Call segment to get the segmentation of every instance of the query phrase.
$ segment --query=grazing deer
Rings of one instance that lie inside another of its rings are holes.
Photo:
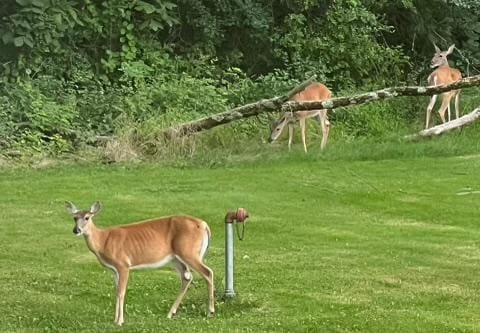
[[[461,79],[463,74],[457,69],[451,68],[446,57],[453,52],[455,46],[451,45],[447,51],[441,51],[434,43],[435,53],[431,61],[431,68],[437,68],[428,76],[428,84],[431,86],[443,85],[452,83]],[[450,102],[453,97],[455,97],[455,108],[456,118],[459,118],[460,114],[459,105],[460,90],[454,90],[442,93],[442,103],[438,111],[443,123],[445,123],[445,111],[448,110],[448,121],[451,121]],[[429,124],[431,119],[431,112],[435,104],[438,95],[433,95],[430,100],[427,110],[426,117],[426,124],[425,128],[429,128]]]
[[[326,108],[321,110],[298,111],[292,112],[286,112],[273,124],[269,142],[273,142],[278,139],[285,127],[285,125],[288,125],[289,135],[288,147],[290,151],[293,137],[293,126],[294,122],[298,121],[300,125],[301,135],[305,153],[307,152],[307,148],[305,140],[305,127],[306,119],[313,118],[315,117],[320,123],[322,131],[321,149],[324,149],[327,143],[329,134],[330,124]],[[293,96],[290,100],[300,102],[305,101],[326,100],[331,98],[332,94],[330,90],[324,85],[320,83],[314,82],[308,86],[302,91]]]
[[[167,318],[173,318],[192,281],[190,267],[197,271],[206,281],[208,286],[209,306],[209,313],[214,314],[214,296],[213,271],[203,263],[203,258],[209,245],[211,233],[207,223],[199,219],[188,216],[170,216],[137,223],[104,229],[97,228],[92,219],[101,209],[99,202],[94,203],[88,211],[78,210],[73,203],[66,201],[66,208],[73,216],[75,224],[72,232],[78,236],[83,235],[90,251],[94,253],[102,265],[112,270],[115,274],[116,296],[115,324],[122,325],[124,321],[124,302],[130,269],[160,268],[170,262],[173,262],[179,274],[182,283],[180,292],[169,312]]]

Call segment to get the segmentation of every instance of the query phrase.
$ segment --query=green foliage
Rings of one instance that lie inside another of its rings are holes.
[[[153,151],[166,143],[158,136],[165,126],[193,119],[282,93],[312,74],[331,88],[336,96],[342,91],[357,91],[414,81],[423,82],[428,69],[425,65],[431,55],[431,40],[442,46],[455,42],[458,50],[451,59],[469,75],[479,70],[478,16],[480,8],[476,2],[435,0],[433,5],[426,1],[319,0],[243,1],[182,0],[174,2],[167,0],[9,0],[0,3],[0,42],[3,46],[0,56],[1,102],[0,146],[17,150],[59,152],[97,144],[97,136],[123,135],[128,137],[129,144],[138,145],[141,151]],[[388,103],[332,116],[344,138],[383,135],[419,122],[423,115],[417,108],[401,107],[411,114],[407,117],[395,114]],[[262,141],[273,115],[263,115],[205,136],[212,148],[229,146],[233,142],[255,137]]]
[[[0,107],[3,111],[0,115],[0,122],[4,124],[4,137],[3,142],[7,147],[14,148],[18,146],[34,150],[39,152],[45,150],[54,154],[64,152],[70,149],[76,133],[75,128],[76,113],[74,101],[70,98],[66,98],[60,101],[55,101],[42,93],[39,88],[35,86],[30,82],[15,84],[2,84],[1,91]]]
[[[297,14],[290,14],[286,18],[284,31],[279,31],[273,38],[278,46],[276,53],[288,67],[288,71],[298,78],[305,74],[317,74],[321,81],[326,82],[336,90],[353,86],[369,84],[384,85],[398,82],[402,72],[408,66],[408,59],[402,55],[401,50],[387,47],[377,42],[377,37],[390,32],[391,28],[381,23],[378,18],[357,1],[336,1],[323,16],[317,16],[309,11]]]

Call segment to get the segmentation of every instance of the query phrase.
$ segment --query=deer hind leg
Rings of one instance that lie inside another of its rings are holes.
[[[447,110],[448,116],[448,120],[450,123],[451,119],[451,110],[450,103],[448,103]]]
[[[301,135],[302,141],[304,148],[305,153],[307,153],[306,139],[305,134],[305,125],[306,121],[305,118],[301,118],[299,122],[300,123]]]
[[[173,261],[175,261],[175,265],[180,277],[182,283],[180,292],[176,300],[172,306],[167,316],[168,319],[171,319],[176,313],[182,301],[186,294],[191,283],[193,279],[193,276],[190,271],[187,265],[177,258]]]
[[[124,302],[129,276],[129,269],[125,267],[115,269],[118,273],[118,278],[116,294],[116,307],[115,324],[121,326],[124,322]]]
[[[451,94],[447,93],[442,95],[442,103],[440,108],[438,111],[440,116],[443,123],[445,123],[445,112],[449,107],[451,96]]]
[[[321,150],[323,150],[326,146],[328,141],[330,128],[330,123],[327,117],[327,110],[322,110],[320,114],[317,117],[318,121],[319,121],[321,126],[322,132]]]
[[[429,104],[427,108],[426,117],[426,123],[425,128],[428,129],[430,124],[431,117],[431,113],[436,102],[437,96],[439,95],[433,95],[430,100]]]
[[[293,138],[293,123],[288,123],[288,131],[289,135],[288,144],[288,149],[291,150],[291,146]]]
[[[207,284],[208,289],[209,303],[209,313],[212,314],[215,312],[214,307],[214,285],[213,272],[208,266],[203,263],[202,259],[198,256],[193,257],[185,257],[181,259],[188,265],[200,274],[205,280]]]

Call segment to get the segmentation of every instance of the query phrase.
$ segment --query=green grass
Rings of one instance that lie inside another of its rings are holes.
[[[293,152],[287,153],[285,143],[269,148],[270,153],[249,151],[208,162],[208,157],[196,161],[201,167],[186,163],[173,166],[149,163],[133,165],[67,166],[35,170],[21,168],[1,170],[0,227],[0,332],[157,332],[244,332],[444,332],[480,330],[480,228],[477,221],[480,184],[478,174],[480,159],[476,127],[467,130],[435,140],[406,144],[395,140],[334,143],[322,154],[312,146],[310,154],[305,157],[298,142]],[[166,315],[179,289],[179,281],[173,270],[136,271],[132,274],[126,300],[126,322],[123,328],[113,326],[114,299],[112,274],[100,266],[83,241],[72,234],[73,222],[63,207],[64,200],[72,200],[80,207],[87,207],[96,199],[105,207],[96,220],[97,225],[105,227],[166,214],[187,213],[208,220],[213,232],[213,241],[206,260],[214,270],[217,294],[216,315],[212,318],[206,317],[207,293],[205,284],[198,275],[176,318],[167,321]],[[236,300],[222,301],[223,283],[224,214],[240,206],[247,208],[251,214],[244,242],[236,242]]]

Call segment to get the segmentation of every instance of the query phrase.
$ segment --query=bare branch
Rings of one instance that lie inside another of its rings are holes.
[[[447,85],[426,87],[418,86],[394,87],[352,96],[339,97],[323,101],[310,101],[300,102],[288,101],[292,96],[301,91],[313,81],[314,77],[311,78],[287,93],[278,97],[263,100],[242,106],[220,113],[215,114],[193,121],[175,126],[169,129],[164,132],[167,136],[184,135],[210,129],[214,127],[234,121],[258,115],[262,113],[269,112],[290,111],[324,109],[334,109],[340,107],[344,107],[363,104],[379,100],[403,96],[412,96],[433,95],[452,90],[476,86],[480,86],[480,75],[468,77],[454,83]]]
[[[190,122],[178,125],[166,131],[166,134],[173,135],[183,135],[210,129],[217,126],[237,120],[257,115],[263,112],[270,112],[279,111],[281,108],[283,103],[290,99],[293,96],[304,89],[315,80],[315,75],[285,94],[280,96],[269,99],[265,99],[257,102],[234,108],[228,111],[212,115]]]
[[[411,140],[415,140],[439,135],[449,131],[453,129],[462,127],[472,123],[480,118],[480,107],[474,110],[470,113],[463,116],[459,118],[431,128],[423,130],[417,133],[411,135],[405,136],[406,139]]]
[[[480,75],[467,77],[459,81],[446,85],[425,87],[419,86],[394,87],[352,96],[338,97],[323,101],[312,101],[298,102],[290,101],[285,103],[282,107],[283,111],[313,110],[318,109],[332,109],[368,103],[374,101],[403,96],[429,96],[448,91],[480,85]]]

